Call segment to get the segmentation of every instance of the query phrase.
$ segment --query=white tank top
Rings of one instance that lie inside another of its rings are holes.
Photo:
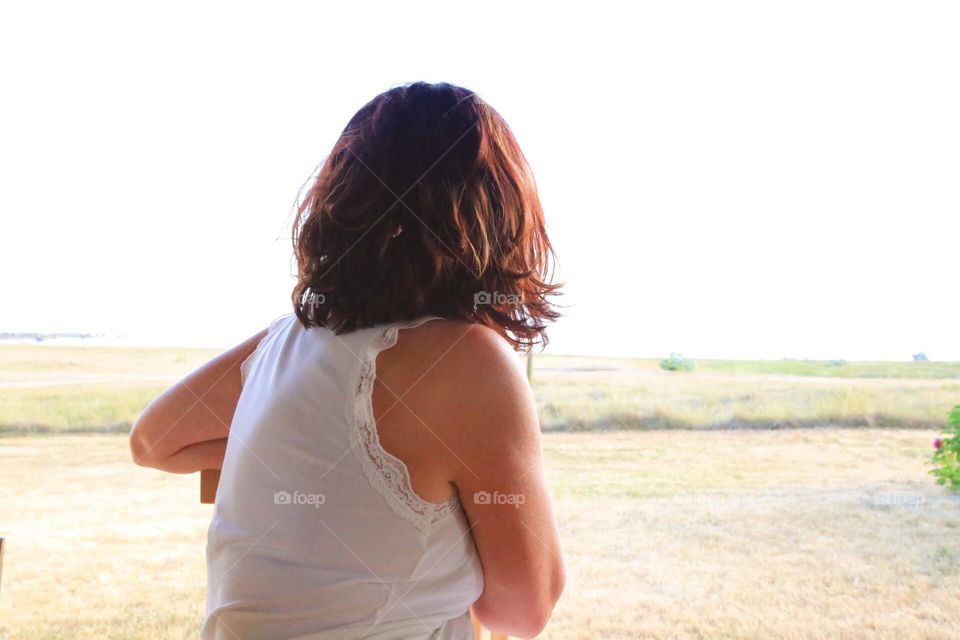
[[[377,353],[394,345],[400,328],[418,326],[432,318],[373,327],[339,335],[323,327],[305,330],[293,314],[276,319],[254,353],[241,366],[243,387],[230,432],[207,545],[208,573],[206,619],[200,636],[205,640],[320,640],[350,638],[472,639],[469,608],[484,590],[481,566],[460,501],[455,497],[441,504],[424,501],[412,489],[407,466],[381,446],[374,422],[371,397]]]

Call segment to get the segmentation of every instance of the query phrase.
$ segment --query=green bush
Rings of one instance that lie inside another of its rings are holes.
[[[691,359],[686,358],[681,355],[673,352],[669,357],[660,362],[660,367],[665,370],[672,371],[690,371],[694,369],[694,363]]]
[[[937,484],[944,485],[954,492],[960,490],[960,404],[949,413],[948,426],[943,430],[944,437],[935,439],[933,444],[935,449],[932,460],[934,467],[930,472],[936,479]]]

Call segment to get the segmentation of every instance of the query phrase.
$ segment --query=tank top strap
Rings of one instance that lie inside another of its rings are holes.
[[[455,496],[442,503],[435,503],[424,500],[413,490],[409,472],[404,462],[384,449],[380,441],[374,418],[372,403],[372,391],[376,376],[376,360],[379,353],[395,345],[400,330],[420,326],[431,320],[442,319],[437,316],[427,316],[416,319],[386,324],[371,328],[372,334],[359,356],[361,361],[353,406],[353,419],[351,441],[359,443],[354,448],[368,481],[384,498],[395,513],[426,533],[456,510],[460,500]]]

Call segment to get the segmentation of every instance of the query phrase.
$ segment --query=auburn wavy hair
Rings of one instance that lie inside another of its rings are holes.
[[[560,316],[549,299],[561,285],[552,283],[554,257],[533,175],[513,133],[500,115],[472,91],[450,84],[417,82],[387,90],[363,106],[348,123],[297,208],[292,241],[299,274],[292,298],[296,314],[305,327],[326,326],[337,333],[430,315],[481,323],[498,331],[520,351],[547,342],[546,324]]]

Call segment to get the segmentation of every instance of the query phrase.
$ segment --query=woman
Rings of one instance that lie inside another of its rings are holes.
[[[208,544],[207,616],[201,633],[205,639],[470,638],[470,608],[485,627],[515,636],[533,637],[543,629],[564,586],[563,562],[544,476],[535,404],[514,352],[546,341],[545,326],[558,315],[548,300],[558,286],[548,282],[552,252],[532,175],[512,133],[499,114],[469,90],[447,84],[417,83],[388,90],[364,106],[348,123],[299,208],[293,234],[298,270],[291,314],[200,368],[149,404],[134,426],[130,444],[136,463],[178,473],[223,469]]]

